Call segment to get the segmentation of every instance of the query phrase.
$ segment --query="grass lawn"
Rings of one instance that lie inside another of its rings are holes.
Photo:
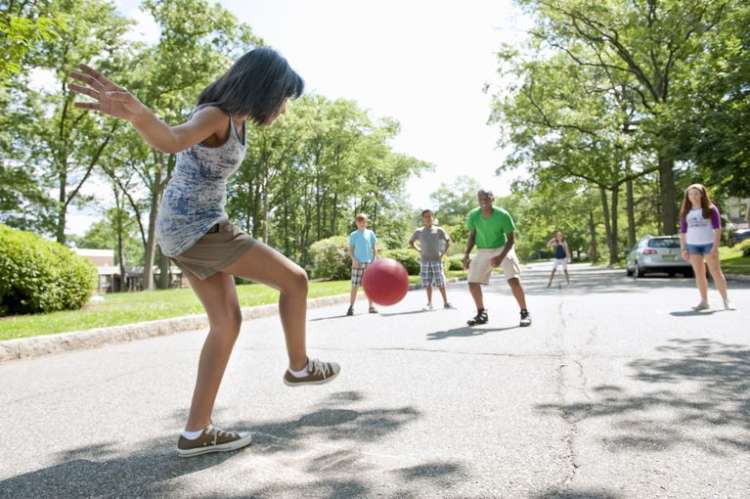
[[[16,316],[0,318],[0,340],[10,339],[128,324],[145,321],[170,318],[186,315],[203,313],[203,308],[191,289],[174,289],[131,293],[121,293],[107,294],[103,303],[86,305],[82,310],[57,312],[46,314]],[[276,303],[279,295],[276,291],[265,286],[254,284],[237,285],[238,298],[242,307]],[[314,298],[348,293],[351,288],[350,280],[342,281],[310,282],[309,297]],[[458,271],[449,271],[447,277],[462,277],[466,272]],[[410,276],[410,282],[415,283],[419,281],[419,276]]]
[[[721,262],[721,266],[724,273],[750,275],[750,257],[743,257],[741,252],[736,245],[734,248],[724,247],[720,247],[719,251]]]

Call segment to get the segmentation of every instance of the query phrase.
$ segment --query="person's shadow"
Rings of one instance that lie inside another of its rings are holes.
[[[519,324],[514,326],[512,326],[497,328],[486,328],[467,326],[441,331],[432,332],[427,334],[427,340],[432,341],[437,340],[441,340],[452,337],[459,337],[468,338],[480,336],[491,333],[507,331],[520,328]]]
[[[719,311],[717,310],[705,310],[701,311],[691,310],[686,310],[682,311],[676,311],[670,312],[670,315],[677,317],[703,316],[711,315]]]

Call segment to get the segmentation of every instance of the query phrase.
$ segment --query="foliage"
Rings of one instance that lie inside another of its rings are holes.
[[[0,224],[0,315],[48,312],[81,308],[88,300],[95,287],[97,276],[96,269],[87,260],[76,255],[69,249],[57,243],[47,241],[34,234],[13,229]]]
[[[307,265],[311,259],[309,248],[312,242],[339,234],[348,234],[353,228],[354,214],[365,211],[383,247],[402,247],[408,235],[409,211],[403,198],[403,185],[409,176],[428,167],[426,163],[411,157],[393,152],[388,143],[398,132],[398,124],[392,119],[374,119],[354,102],[342,99],[330,100],[318,95],[308,95],[289,104],[288,112],[271,126],[249,128],[247,155],[238,172],[230,179],[227,209],[230,216],[255,237],[280,248],[285,254]]]
[[[112,249],[117,247],[117,226],[119,220],[123,225],[124,259],[127,267],[143,266],[143,246],[137,234],[135,221],[122,210],[112,209],[105,211],[104,218],[92,224],[83,236],[70,238],[78,248],[103,249]],[[117,252],[115,252],[115,264],[119,264],[117,257]]]
[[[339,279],[345,279],[350,277],[352,262],[348,252],[348,238],[344,236],[333,236],[313,243],[310,248],[310,252],[312,263],[312,274],[314,278]]]
[[[448,262],[446,266],[449,271],[463,271],[463,259],[462,255],[454,255],[447,259]]]
[[[471,177],[463,176],[459,176],[451,184],[443,183],[430,196],[431,201],[435,204],[434,208],[439,225],[450,225],[459,226],[464,225],[467,213],[477,206],[477,193],[481,186],[477,180]]]
[[[379,253],[384,258],[390,258],[395,260],[402,264],[410,275],[420,275],[421,260],[418,252],[411,249],[388,249]]]
[[[59,2],[53,2],[46,0],[31,2],[10,2],[10,6],[5,2],[0,13],[0,52],[3,56],[0,60],[0,82],[4,82],[23,70],[22,64],[34,47],[41,42],[49,42],[54,40],[64,28],[64,16],[57,10]]]

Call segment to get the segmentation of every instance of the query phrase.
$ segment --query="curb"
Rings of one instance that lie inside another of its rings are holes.
[[[62,352],[96,348],[106,344],[120,343],[208,328],[208,320],[205,313],[187,316],[79,331],[0,341],[0,364],[10,361],[37,357]],[[253,320],[278,314],[278,304],[242,308],[242,320]],[[349,302],[349,293],[307,300],[307,308],[312,309]],[[447,284],[458,282],[466,278],[454,278],[446,280]],[[410,284],[409,290],[422,289],[421,284]]]
[[[34,337],[0,341],[0,364],[9,361],[36,357],[69,351],[96,348],[106,344],[119,343],[195,330],[208,328],[208,320],[206,314],[199,314],[173,318],[73,332],[61,333]],[[252,320],[278,314],[278,304],[242,308],[242,320]],[[316,308],[348,302],[349,294],[343,294],[307,300],[307,308]]]
[[[725,278],[728,280],[733,281],[750,282],[750,275],[736,274],[725,274]]]

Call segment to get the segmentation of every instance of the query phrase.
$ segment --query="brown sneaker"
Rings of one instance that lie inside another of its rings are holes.
[[[232,451],[250,445],[252,438],[251,434],[246,432],[240,433],[223,431],[209,425],[198,438],[191,440],[180,435],[177,446],[177,452],[180,457],[190,457],[208,453]]]
[[[303,377],[295,377],[288,369],[285,373],[283,380],[287,386],[295,386],[323,384],[331,381],[340,373],[340,366],[335,363],[323,362],[316,359],[308,360],[307,371],[307,375]]]

